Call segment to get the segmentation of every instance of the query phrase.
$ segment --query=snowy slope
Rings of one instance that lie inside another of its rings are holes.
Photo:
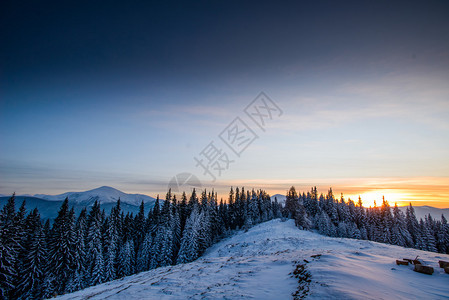
[[[211,247],[203,257],[192,263],[161,268],[120,279],[60,297],[59,299],[192,299],[240,299],[244,298],[261,299],[292,299],[291,294],[298,288],[298,280],[289,275],[294,269],[297,261],[305,265],[312,276],[307,299],[447,299],[449,295],[449,274],[445,274],[438,266],[438,259],[449,260],[449,255],[428,252],[371,242],[327,237],[310,232],[297,230],[292,220],[285,222],[274,220],[254,227],[245,233],[241,232]],[[435,272],[432,276],[413,272],[411,266],[395,266],[396,258],[413,258],[418,255],[427,264],[435,268]],[[321,253],[320,257],[310,257]]]
[[[83,192],[69,192],[58,195],[47,195],[37,194],[33,196],[35,197],[47,200],[54,200],[56,201],[63,200],[68,196],[70,203],[83,204],[88,204],[92,203],[96,200],[100,201],[101,204],[110,203],[115,203],[120,197],[121,203],[126,203],[137,206],[141,204],[142,200],[145,203],[149,202],[153,202],[156,200],[150,196],[139,194],[127,194],[111,187],[105,186]]]

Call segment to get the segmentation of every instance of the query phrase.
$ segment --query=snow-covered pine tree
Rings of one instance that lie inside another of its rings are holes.
[[[15,287],[14,285],[17,274],[15,267],[20,249],[20,245],[18,237],[16,235],[16,226],[15,222],[16,218],[15,205],[15,193],[8,200],[0,212],[0,298],[7,299],[11,297]]]
[[[85,243],[87,235],[87,209],[85,208],[81,210],[80,214],[76,220],[74,233],[75,235],[75,271],[69,280],[68,286],[66,289],[67,292],[73,292],[81,289],[89,285],[85,280],[87,264],[86,259],[86,245]]]
[[[240,193],[238,188],[236,188],[235,200],[236,212],[236,227],[241,228],[244,226],[245,222],[246,215],[245,215],[248,204],[249,199],[247,199],[244,188],[242,186],[242,192]]]
[[[355,223],[356,221],[356,217],[355,219],[356,213],[356,207],[354,201],[353,201],[350,199],[348,199],[348,203],[347,204],[349,212],[349,218],[350,222]]]
[[[421,236],[423,240],[423,248],[420,249],[433,252],[437,252],[435,236],[434,235],[431,225],[432,220],[430,215],[426,217],[426,222],[420,222],[421,232]]]
[[[444,215],[442,213],[441,217],[441,221],[439,229],[437,235],[438,238],[437,245],[438,252],[443,253],[448,253],[449,255],[449,225]]]
[[[407,229],[411,235],[412,237],[413,243],[415,246],[418,242],[420,237],[419,226],[418,222],[416,218],[414,209],[411,203],[410,202],[409,206],[406,211],[406,221]]]
[[[358,228],[365,227],[366,220],[365,219],[366,215],[365,212],[365,208],[363,207],[361,197],[359,196],[355,212],[355,216],[354,220]]]
[[[292,186],[287,193],[286,198],[284,209],[284,216],[288,218],[294,218],[299,204],[299,201],[297,193],[294,187]]]
[[[179,205],[179,215],[180,219],[181,233],[184,229],[185,225],[188,215],[187,217],[187,197],[185,192],[183,192],[181,198]]]
[[[172,262],[169,264],[176,264],[176,258],[179,251],[181,241],[181,237],[182,233],[181,228],[180,209],[179,204],[176,203],[176,198],[174,195],[174,205],[172,205],[171,220],[169,225],[172,233],[173,235],[172,240],[173,244],[172,257]]]
[[[146,234],[145,228],[146,228],[145,216],[144,207],[144,202],[142,201],[140,205],[138,214],[135,217],[133,223],[132,232],[132,236],[134,243],[134,245],[135,249],[139,249],[141,245]],[[136,253],[134,253],[134,258],[135,260]],[[165,200],[164,204],[167,202]]]
[[[173,243],[173,237],[174,235],[172,231],[170,226],[164,226],[162,232],[161,243],[160,262],[160,266],[167,266],[172,264],[174,258],[173,257],[173,248],[174,250]]]
[[[219,215],[219,210],[217,204],[217,195],[212,194],[209,205],[208,210],[210,221],[210,227],[212,243],[216,241],[217,237],[221,236],[223,232],[223,228],[224,226]]]
[[[113,280],[117,278],[117,269],[116,271],[119,245],[120,241],[119,231],[120,211],[120,199],[119,199],[116,206],[111,209],[111,213],[106,222],[107,226],[106,230],[104,258],[105,258],[105,269],[104,280],[107,281]]]
[[[302,196],[301,198],[297,197],[296,196],[295,204],[296,209],[294,215],[295,225],[301,229],[310,229],[312,226],[311,222],[308,217],[307,214],[306,210],[304,206]],[[290,197],[291,197],[295,198],[296,191],[292,191]]]
[[[302,198],[304,206],[308,215],[313,217],[317,214],[319,209],[318,204],[318,194],[317,189],[316,187],[312,187],[310,192],[307,193],[307,195],[303,193]]]
[[[222,231],[226,231],[230,229],[229,219],[228,206],[224,203],[223,199],[220,200],[219,211],[219,219],[220,217],[222,224],[223,222],[224,230]]]
[[[341,194],[340,201],[336,203],[338,217],[340,222],[341,221],[344,222],[348,222],[352,221],[352,216],[350,215],[349,208],[346,203],[342,192]]]
[[[90,286],[91,285],[96,285],[100,283],[104,282],[104,264],[102,234],[101,230],[103,222],[102,218],[102,214],[100,210],[100,205],[96,200],[89,214],[88,221],[88,229],[86,244],[86,250],[87,262],[88,262],[86,278]]]
[[[199,236],[201,224],[202,216],[202,211],[201,214],[198,205],[194,205],[191,213],[186,223],[186,225],[181,241],[181,245],[177,260],[177,263],[185,263],[190,262],[198,258],[200,250],[199,240]]]
[[[348,231],[346,222],[341,221],[341,222],[338,223],[337,230],[337,235],[338,237],[342,237],[344,238],[348,237]]]
[[[66,290],[66,286],[76,268],[76,256],[75,251],[76,247],[75,243],[74,220],[74,213],[73,209],[69,210],[68,199],[67,197],[61,206],[50,233],[48,248],[46,275],[50,281],[47,285],[47,288],[53,287],[53,290],[47,290],[47,293],[54,294],[52,293],[63,294]]]
[[[45,267],[45,259],[47,251],[45,237],[42,224],[40,220],[40,216],[37,209],[34,209],[28,216],[26,220],[26,236],[23,248],[24,254],[19,270],[18,268],[19,273],[16,296],[21,299],[38,299],[42,298],[42,291]]]
[[[227,205],[227,214],[228,214],[227,218],[227,222],[230,228],[233,229],[237,228],[239,226],[238,221],[238,215],[237,208],[235,203],[235,199],[233,193],[230,192]]]
[[[280,205],[277,199],[277,197],[275,197],[275,199],[272,203],[272,208],[271,208],[272,210],[273,218],[280,218],[281,216],[281,212]]]
[[[326,212],[323,210],[319,218],[318,219],[318,229],[319,233],[325,235],[329,236],[334,237],[337,235],[335,226],[334,226]]]
[[[354,222],[350,222],[348,225],[347,229],[348,237],[351,238],[356,239],[360,239],[362,238],[362,234],[360,230],[359,230]]]
[[[15,288],[10,295],[14,298],[18,296],[17,289],[20,279],[20,272],[23,268],[23,265],[27,252],[25,249],[28,232],[26,225],[26,200],[24,200],[19,208],[18,212],[15,215],[14,226],[15,230],[15,234],[16,240],[18,244],[18,250],[16,260],[15,258],[14,268],[18,274],[13,283]]]
[[[413,245],[413,241],[411,236],[407,229],[405,218],[402,212],[397,205],[396,203],[393,209],[393,219],[391,243],[395,245],[406,247],[412,247]]]
[[[130,244],[130,240],[126,240],[128,241],[125,241],[121,248],[119,253],[118,266],[117,273],[119,278],[130,275],[132,272],[131,250]]]
[[[338,224],[338,220],[339,220],[337,207],[332,188],[329,188],[328,192],[325,198],[325,201],[323,205],[323,209],[325,210],[329,217],[331,221],[334,225]]]
[[[152,213],[153,220],[152,221],[152,226],[150,229],[150,231],[155,232],[157,229],[158,224],[159,226],[160,220],[160,205],[159,196],[158,194],[156,200]]]
[[[150,268],[151,251],[153,238],[151,232],[148,232],[145,237],[144,241],[141,248],[138,253],[137,262],[136,269],[137,267],[137,272],[140,272],[149,270]]]
[[[252,220],[252,224],[257,224],[260,222],[260,218],[258,204],[258,198],[256,193],[253,188],[250,199],[247,199],[248,203],[248,215]]]
[[[199,232],[198,236],[199,244],[199,255],[201,255],[208,247],[212,245],[213,239],[212,226],[211,222],[210,207],[208,207],[201,212],[201,216]]]
[[[382,233],[380,239],[381,242],[391,244],[391,230],[393,223],[393,218],[391,213],[391,209],[388,203],[383,196],[383,202],[380,211],[380,226]]]

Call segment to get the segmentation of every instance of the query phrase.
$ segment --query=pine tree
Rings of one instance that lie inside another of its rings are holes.
[[[350,215],[349,208],[347,204],[344,199],[343,193],[342,193],[340,198],[340,202],[338,202],[336,203],[338,218],[339,220],[344,222],[348,222],[352,221],[352,216]]]
[[[423,240],[423,245],[421,249],[424,250],[433,252],[437,252],[436,243],[435,238],[430,225],[423,222],[420,227],[421,227],[421,236]]]
[[[362,238],[362,234],[360,230],[359,230],[354,222],[350,222],[348,225],[347,229],[348,237],[351,238],[356,239],[360,239]]]
[[[273,218],[279,218],[281,217],[281,213],[280,204],[279,205],[278,201],[276,196],[274,202],[272,202],[272,208]]]
[[[132,259],[133,245],[132,240],[127,240],[123,245],[120,250],[119,255],[118,274],[118,278],[119,278],[130,275],[133,273],[133,263]]]
[[[405,219],[402,212],[400,210],[396,204],[393,210],[393,221],[392,236],[391,243],[395,245],[406,247],[411,247],[414,245],[413,242],[412,237],[407,229],[407,227]]]
[[[380,226],[382,233],[380,240],[381,242],[390,244],[391,242],[391,229],[393,224],[393,220],[390,207],[388,203],[383,196],[383,203],[380,212],[380,216],[381,220],[380,222]]]
[[[419,242],[420,236],[419,229],[419,225],[415,215],[414,209],[411,203],[410,202],[409,206],[406,211],[406,221],[407,229],[411,235],[412,236],[413,244],[415,245]]]
[[[160,206],[159,195],[157,195],[156,201],[154,206],[153,209],[152,217],[153,215],[153,220],[152,224],[153,224],[152,228],[150,230],[154,232],[155,231],[157,226],[159,225],[160,221]]]
[[[288,218],[294,218],[299,205],[299,201],[297,193],[294,187],[292,186],[288,192],[286,198],[286,200],[284,210],[285,211],[284,215]]]
[[[132,233],[135,249],[139,249],[141,245],[146,234],[145,229],[146,226],[144,208],[144,202],[142,201],[139,208],[139,212],[138,213],[134,219],[133,226],[133,233]],[[165,201],[164,206],[165,204],[167,201]]]
[[[442,253],[446,253],[449,254],[449,225],[444,215],[442,213],[441,217],[441,221],[439,229],[437,235],[438,239],[437,244],[438,252]]]
[[[202,215],[199,211],[198,205],[194,205],[191,213],[186,223],[186,227],[183,233],[180,250],[178,256],[177,263],[185,263],[190,262],[198,258],[200,253],[199,236],[201,224]]]
[[[185,192],[183,192],[181,198],[181,200],[179,206],[179,215],[180,219],[181,233],[184,229],[187,218],[187,197]]]
[[[150,262],[151,256],[152,242],[153,240],[152,235],[150,232],[146,234],[144,241],[140,250],[139,251],[137,259],[137,265],[136,267],[138,272],[146,271],[150,269]]]
[[[100,283],[104,282],[104,264],[103,249],[102,236],[101,231],[103,222],[99,204],[96,200],[89,214],[88,221],[88,230],[86,242],[86,253],[88,265],[87,266],[86,279],[89,285],[96,285]]]
[[[15,267],[21,246],[18,236],[16,234],[16,226],[15,222],[16,218],[15,205],[15,193],[8,199],[7,203],[0,212],[0,298],[7,299],[11,296],[15,288],[14,284],[17,274]]]
[[[107,220],[106,241],[106,248],[104,252],[106,260],[105,269],[105,273],[104,280],[107,281],[113,280],[117,278],[116,272],[116,268],[118,252],[119,237],[118,232],[118,226],[117,226],[119,214],[115,210],[115,208],[113,208],[110,215]]]
[[[18,298],[27,299],[40,299],[42,296],[42,290],[44,275],[45,260],[46,252],[45,237],[42,224],[40,220],[40,216],[37,209],[34,209],[27,218],[26,225],[27,230],[26,237],[26,241],[24,245],[24,257],[19,269],[19,281],[17,287],[17,294]]]
[[[318,229],[319,233],[325,235],[333,237],[337,236],[336,228],[335,227],[331,221],[329,217],[325,211],[322,211],[322,212],[319,219],[318,220]]]
[[[174,201],[175,203],[172,207],[171,220],[169,225],[171,231],[173,235],[172,240],[173,245],[172,256],[172,260],[171,264],[175,264],[176,262],[176,258],[179,251],[181,240],[182,233],[181,228],[180,209],[179,204],[176,204],[176,197],[174,197]]]
[[[74,249],[76,248],[75,242],[74,225],[74,211],[69,209],[68,202],[68,198],[66,198],[61,206],[50,233],[48,248],[47,268],[46,275],[51,280],[50,284],[54,287],[54,291],[46,291],[52,293],[62,294],[65,292],[67,283],[72,274],[76,268],[76,257]]]
[[[168,227],[163,227],[161,241],[162,241],[161,245],[160,262],[160,266],[167,266],[172,264],[173,260],[173,233],[170,227],[166,226]]]
[[[360,228],[365,225],[366,221],[365,219],[366,217],[365,210],[362,204],[362,201],[360,195],[358,201],[355,211],[355,216],[354,220],[358,228]]]

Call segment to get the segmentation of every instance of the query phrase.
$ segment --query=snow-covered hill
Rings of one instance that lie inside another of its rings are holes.
[[[449,255],[428,252],[372,242],[322,236],[311,232],[298,230],[292,220],[283,223],[278,219],[255,226],[247,232],[241,232],[220,242],[209,249],[203,257],[191,263],[161,268],[120,279],[60,297],[59,299],[238,299],[292,299],[292,295],[298,288],[298,280],[291,275],[297,265],[304,265],[306,270],[302,274],[306,277],[311,275],[310,283],[303,281],[301,285],[308,299],[447,299],[449,295],[449,274],[445,274],[438,266],[438,260],[449,260]],[[428,265],[436,268],[433,276],[414,272],[411,266],[397,266],[394,260],[404,258],[413,258],[418,255]]]
[[[49,200],[63,200],[68,196],[70,203],[83,204],[90,204],[97,200],[102,204],[111,203],[115,203],[120,198],[121,202],[137,206],[141,204],[142,200],[145,203],[156,201],[153,197],[141,194],[128,194],[108,186],[103,186],[98,188],[82,192],[69,192],[57,195],[49,195],[37,194],[33,197]]]

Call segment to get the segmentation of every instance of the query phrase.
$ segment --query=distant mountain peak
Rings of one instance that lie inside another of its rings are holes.
[[[54,201],[63,200],[67,197],[69,200],[69,202],[80,204],[88,204],[92,203],[97,200],[101,203],[112,203],[117,202],[119,198],[122,203],[127,203],[133,205],[140,205],[142,201],[145,203],[150,202],[154,202],[155,198],[146,195],[140,194],[128,194],[109,186],[101,186],[93,189],[81,192],[67,192],[62,194],[56,195],[35,194],[34,196],[42,199]]]
[[[285,204],[286,198],[286,196],[281,194],[276,194],[271,196],[271,201],[275,201],[273,200],[277,199],[278,203],[283,204]]]
[[[88,191],[113,191],[122,192],[120,191],[119,190],[109,186],[100,186],[102,187],[95,188],[91,190]]]

